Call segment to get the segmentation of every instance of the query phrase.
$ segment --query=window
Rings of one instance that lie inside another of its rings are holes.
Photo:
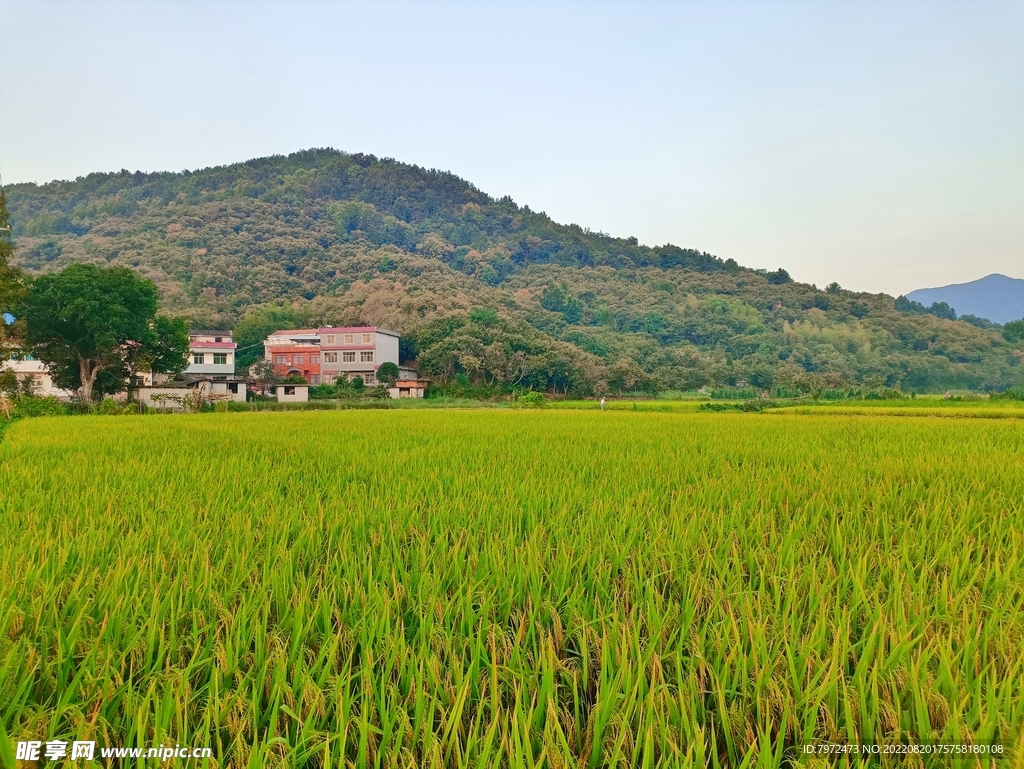
[[[336,364],[338,361],[338,354],[335,352],[329,352],[323,354],[323,362],[326,364]]]
[[[344,363],[355,363],[355,351],[347,351],[342,353]]]
[[[344,343],[347,344],[353,344],[354,342],[354,335],[352,334],[345,334],[344,337]]]
[[[319,385],[321,382],[321,377],[318,375],[311,375],[310,380],[310,385]]]
[[[366,363],[367,362],[373,362],[374,358],[374,352],[371,350],[365,350],[360,352],[360,362]]]
[[[213,363],[216,365],[227,365],[227,353],[213,353]]]
[[[285,386],[284,389],[284,395],[295,395],[296,390],[294,386]]]
[[[205,353],[193,353],[193,364],[197,365],[201,365],[205,363]]]
[[[363,333],[365,334],[362,334],[362,341],[365,345],[366,344],[372,343],[372,335],[367,333]]]
[[[325,343],[329,345],[331,345],[335,344],[335,339],[336,339],[335,335],[327,335],[325,338]]]
[[[286,357],[288,356],[282,355],[274,355],[274,363],[277,365],[285,365],[287,362]]]
[[[304,355],[292,355],[292,365],[300,365],[304,364]]]
[[[219,337],[215,337],[215,342],[218,343],[222,343],[223,339],[224,338],[217,336]]]
[[[25,354],[23,358],[24,361],[34,361],[35,359],[33,355],[31,354]]]
[[[321,356],[313,353],[310,357],[310,365],[319,365],[321,361]]]

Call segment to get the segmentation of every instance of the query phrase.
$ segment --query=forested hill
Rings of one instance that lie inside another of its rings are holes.
[[[397,329],[405,338],[404,353],[436,377],[463,373],[477,381],[596,392],[641,388],[680,388],[737,383],[802,389],[861,384],[933,391],[949,388],[998,389],[1024,382],[1023,343],[993,327],[984,327],[923,312],[901,312],[890,296],[848,292],[833,284],[826,290],[790,281],[786,271],[758,272],[701,251],[669,245],[653,247],[554,221],[507,198],[495,199],[451,174],[326,148],[185,173],[96,173],[73,181],[14,185],[7,190],[18,264],[30,272],[55,270],[75,261],[130,266],[159,285],[165,309],[203,326],[235,327],[241,345],[254,344],[269,328],[315,323],[371,323]]]

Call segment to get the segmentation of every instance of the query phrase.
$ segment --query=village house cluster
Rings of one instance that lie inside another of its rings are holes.
[[[274,331],[263,343],[265,360],[271,364],[276,377],[285,383],[262,387],[236,368],[237,345],[230,330],[190,329],[187,367],[179,374],[139,373],[129,384],[130,396],[146,407],[178,410],[188,398],[245,402],[249,388],[268,389],[264,394],[283,402],[301,402],[309,399],[309,387],[360,377],[367,386],[377,385],[377,370],[387,361],[399,368],[399,378],[389,390],[390,397],[424,397],[427,381],[418,379],[416,370],[399,364],[399,335],[391,330],[371,327],[333,327]],[[0,366],[14,371],[21,381],[29,377],[34,394],[69,399],[74,393],[56,387],[44,364],[23,353],[13,352]]]
[[[401,378],[415,378],[416,371],[399,366],[399,334],[379,327],[322,327],[324,328],[275,331],[264,342],[265,358],[273,364],[276,373],[284,377],[300,376],[310,385],[333,383],[342,378],[351,380],[358,376],[369,386],[377,384],[376,373],[382,363],[390,362],[398,366]]]

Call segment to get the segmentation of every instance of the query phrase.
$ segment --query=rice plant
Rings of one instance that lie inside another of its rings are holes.
[[[19,740],[94,739],[109,745],[193,744],[213,747],[212,765],[244,767],[761,767],[881,764],[976,766],[988,759],[823,757],[803,753],[811,743],[1001,743],[1007,767],[1024,761],[1024,426],[1021,420],[765,414],[411,410],[36,419],[12,425],[0,447],[0,757]]]

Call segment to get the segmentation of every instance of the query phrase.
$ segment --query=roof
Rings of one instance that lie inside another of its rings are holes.
[[[190,341],[189,348],[220,349],[235,349],[238,345],[233,342],[218,342],[196,341]]]
[[[322,342],[321,336],[327,334],[366,333],[377,333],[391,336],[397,339],[401,336],[396,332],[378,327],[368,326],[361,327],[323,327],[315,329],[304,329],[282,330],[271,332],[267,339],[297,338],[308,337],[313,338],[317,342]]]
[[[196,336],[200,335],[205,336],[226,336],[231,337],[234,333],[230,330],[221,330],[199,329],[189,329],[189,336]]]
[[[371,333],[375,332],[398,337],[398,333],[379,327],[368,326],[364,327],[323,327],[317,330],[320,334],[329,333],[353,333],[358,332],[365,333],[369,332]]]

